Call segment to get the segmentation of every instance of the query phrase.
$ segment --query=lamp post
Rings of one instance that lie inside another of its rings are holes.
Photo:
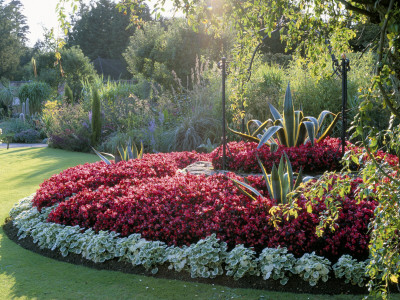
[[[346,136],[347,126],[347,118],[346,114],[347,104],[347,72],[350,70],[349,59],[347,59],[345,54],[342,55],[341,63],[342,85],[342,135],[341,140],[342,138],[342,155],[344,155],[345,151]]]
[[[332,52],[332,48],[327,39],[325,42],[328,46],[329,51],[332,59],[332,67],[335,74],[342,78],[342,124],[341,145],[342,155],[344,155],[345,151],[346,138],[347,124],[347,118],[346,114],[347,106],[347,72],[350,71],[350,62],[346,55],[342,53],[341,62],[340,66],[338,60]]]
[[[222,118],[223,144],[223,161],[222,166],[224,171],[226,168],[226,124],[225,105],[225,89],[226,69],[226,57],[222,57],[222,114],[223,114]]]
[[[221,69],[222,77],[222,134],[223,134],[222,138],[223,150],[222,169],[225,170],[226,168],[226,122],[225,101],[226,96],[225,92],[226,72],[226,57],[222,57],[220,62],[218,64],[218,68]]]

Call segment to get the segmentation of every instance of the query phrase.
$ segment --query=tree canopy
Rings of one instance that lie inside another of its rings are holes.
[[[163,22],[149,22],[143,25],[143,27],[135,32],[130,39],[130,43],[124,53],[124,57],[128,65],[129,72],[134,75],[143,74],[146,78],[154,80],[167,88],[174,84],[174,76],[180,79],[184,87],[188,85],[187,78],[190,78],[192,70],[196,67],[196,59],[204,55],[216,61],[220,56],[223,48],[226,43],[226,39],[216,39],[200,30],[196,32],[181,19],[176,19]],[[172,74],[174,72],[176,76]]]
[[[7,77],[8,79],[12,79],[20,63],[20,59],[23,54],[25,49],[26,35],[29,29],[26,23],[26,17],[21,13],[22,5],[19,0],[14,0],[8,3],[3,0],[0,0],[0,77]]]
[[[104,58],[122,59],[122,54],[127,46],[130,37],[135,31],[135,26],[129,26],[130,22],[129,15],[121,12],[115,7],[115,3],[110,0],[101,0],[88,5],[82,4],[79,10],[72,20],[72,29],[68,36],[68,46],[78,45],[86,56],[93,60],[99,57]],[[142,10],[140,16],[145,21],[150,21],[150,14],[148,8]]]

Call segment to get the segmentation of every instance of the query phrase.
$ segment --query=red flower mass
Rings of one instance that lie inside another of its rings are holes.
[[[134,233],[139,233],[148,240],[157,240],[176,246],[189,245],[214,233],[231,248],[238,244],[243,244],[247,247],[252,247],[258,252],[267,247],[284,247],[297,256],[314,251],[319,255],[334,259],[344,254],[349,254],[356,258],[363,259],[367,258],[369,241],[368,228],[376,204],[374,200],[358,202],[355,198],[355,192],[362,179],[352,179],[351,192],[337,200],[342,203],[335,231],[326,230],[321,238],[314,233],[320,221],[319,217],[325,210],[325,198],[315,199],[311,213],[307,212],[306,206],[307,200],[302,194],[296,200],[301,210],[297,218],[292,217],[288,219],[278,214],[282,220],[278,227],[274,227],[271,218],[270,210],[276,203],[270,199],[264,183],[259,176],[251,176],[247,178],[250,184],[262,192],[263,197],[259,197],[254,201],[242,194],[228,177],[244,180],[233,173],[226,175],[219,174],[210,176],[185,174],[176,171],[196,161],[213,159],[214,163],[218,163],[215,150],[211,155],[188,152],[161,154],[146,154],[142,159],[108,165],[102,162],[77,166],[66,170],[54,176],[42,183],[32,203],[39,209],[61,203],[49,214],[48,221],[66,225],[78,225],[83,228],[92,228],[96,231],[109,230],[117,232],[124,236]],[[309,166],[310,170],[318,169],[329,163],[334,170],[339,162],[335,152],[325,149],[332,149],[337,146],[329,139],[314,150],[306,146],[295,149],[285,149],[295,170],[302,166]],[[254,162],[252,157],[245,158],[243,152],[250,153],[255,156],[254,143],[241,143],[230,143],[230,148],[237,156],[237,160],[230,161],[230,167],[236,162],[241,170],[257,171],[250,162]],[[260,153],[267,155],[267,151],[261,148]],[[281,155],[274,153],[274,159]]]

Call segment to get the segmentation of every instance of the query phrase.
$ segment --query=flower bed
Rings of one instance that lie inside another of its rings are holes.
[[[48,221],[60,224],[72,226],[78,225],[82,228],[92,228],[95,232],[104,231],[113,231],[125,236],[137,233],[148,240],[161,241],[169,245],[181,246],[185,245],[189,246],[214,233],[231,248],[239,244],[254,248],[258,254],[266,247],[285,247],[292,253],[297,256],[314,251],[319,255],[337,259],[340,255],[348,254],[365,259],[368,255],[368,241],[367,226],[375,207],[375,201],[356,201],[354,194],[359,179],[352,180],[353,190],[345,197],[340,200],[343,208],[338,220],[338,228],[333,232],[327,231],[323,237],[318,238],[315,233],[319,220],[319,215],[325,211],[324,196],[317,200],[312,213],[308,213],[305,207],[307,200],[301,196],[296,202],[302,210],[297,218],[284,219],[281,211],[275,216],[283,220],[278,228],[274,228],[269,211],[275,202],[265,197],[259,197],[255,202],[239,192],[232,182],[223,175],[215,175],[207,177],[187,174],[178,174],[174,176],[125,179],[118,184],[111,187],[102,185],[96,190],[85,189],[62,202],[49,214]],[[257,177],[252,175],[249,180],[262,186]],[[233,174],[229,174],[230,177],[239,178]]]
[[[177,171],[195,161],[211,159],[209,155],[190,152],[164,154],[146,154],[143,159],[108,165],[102,162],[74,167],[53,176],[42,184],[34,196],[23,201],[11,213],[14,224],[19,230],[21,237],[30,236],[42,247],[60,251],[62,255],[76,253],[95,262],[100,262],[118,257],[156,272],[158,265],[166,264],[177,271],[185,269],[194,277],[212,278],[225,272],[236,279],[250,274],[278,280],[284,285],[292,273],[315,285],[319,280],[326,281],[329,276],[346,277],[346,281],[361,285],[365,278],[365,262],[359,262],[368,258],[368,226],[377,203],[371,197],[367,200],[357,199],[358,189],[363,180],[340,175],[333,175],[325,181],[309,183],[301,187],[293,203],[298,207],[298,217],[285,215],[285,207],[270,199],[265,184],[260,177],[254,175],[247,178],[249,184],[261,191],[262,195],[254,201],[242,194],[227,176],[220,174],[210,176],[185,174]],[[336,182],[346,182],[349,188],[345,194],[335,194],[334,199],[338,203],[339,213],[333,230],[327,228],[321,237],[316,235],[316,229],[327,210],[327,194],[318,194],[310,200],[306,198],[311,184],[324,186],[328,194],[334,189]],[[228,177],[243,180],[233,173],[228,173]]]
[[[312,212],[308,212],[305,206],[308,200],[303,196],[298,197],[296,201],[301,210],[298,217],[286,219],[280,210],[274,217],[282,220],[280,226],[276,228],[271,220],[270,208],[277,204],[268,198],[268,194],[260,177],[254,176],[247,177],[251,185],[264,192],[265,197],[258,197],[255,202],[238,191],[235,185],[222,174],[207,177],[180,173],[175,171],[198,159],[208,159],[204,154],[182,153],[146,155],[144,159],[109,165],[103,163],[87,164],[69,169],[52,177],[41,185],[33,200],[33,204],[40,210],[56,203],[61,203],[49,214],[48,221],[60,224],[92,229],[96,232],[103,231],[113,231],[123,236],[138,233],[148,240],[161,241],[168,245],[181,246],[188,246],[214,233],[221,241],[226,242],[230,249],[240,244],[253,248],[258,254],[265,248],[285,247],[297,257],[312,251],[335,260],[345,253],[364,260],[368,255],[368,240],[367,227],[376,205],[374,201],[357,201],[354,194],[361,179],[351,179],[351,189],[348,194],[339,199],[342,209],[337,222],[337,229],[332,232],[327,229],[323,237],[317,237],[315,233],[321,215],[326,209],[324,196],[314,199]],[[232,172],[229,177],[241,179]]]

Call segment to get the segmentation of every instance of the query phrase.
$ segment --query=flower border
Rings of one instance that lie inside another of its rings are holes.
[[[41,249],[45,248],[54,251],[58,249],[64,258],[70,253],[78,254],[83,257],[96,263],[100,263],[117,258],[121,261],[129,262],[134,266],[142,266],[151,273],[156,274],[160,265],[167,264],[169,269],[179,272],[183,270],[188,271],[192,278],[213,278],[224,274],[237,280],[247,275],[261,276],[265,280],[270,279],[279,280],[282,285],[286,284],[291,276],[295,274],[314,287],[320,281],[326,282],[332,275],[337,278],[343,278],[345,282],[363,287],[368,280],[366,269],[369,261],[358,262],[349,255],[344,255],[333,265],[329,260],[314,253],[306,253],[301,258],[296,258],[284,248],[265,248],[257,258],[253,249],[238,245],[228,253],[226,243],[219,241],[214,234],[191,245],[182,247],[168,246],[164,243],[159,241],[148,241],[142,238],[140,234],[132,234],[126,237],[120,237],[116,232],[101,231],[97,234],[91,229],[83,230],[78,226],[66,226],[46,221],[49,214],[58,204],[51,207],[43,208],[40,213],[37,208],[31,205],[35,194],[24,198],[11,209],[10,214],[13,224],[18,230],[19,239],[30,236]]]

